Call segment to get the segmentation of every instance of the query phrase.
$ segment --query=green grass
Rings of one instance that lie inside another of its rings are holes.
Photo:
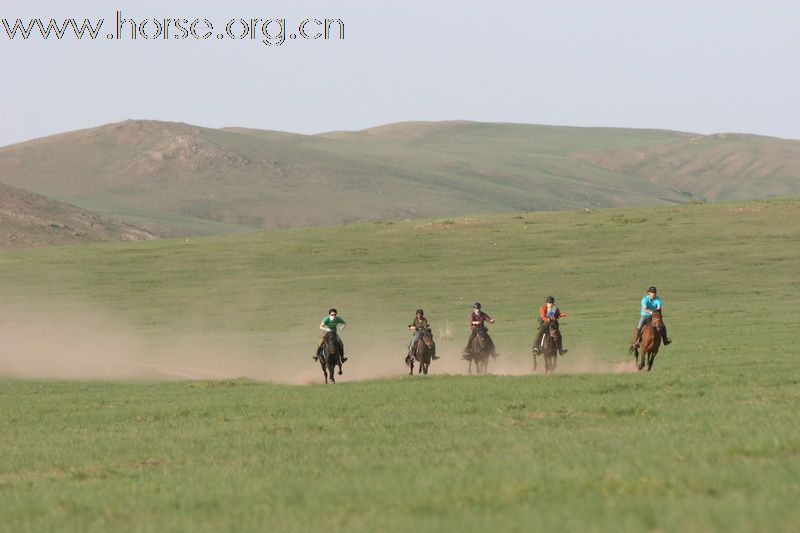
[[[800,490],[800,434],[797,423],[798,379],[787,376],[780,365],[739,364],[695,370],[664,368],[651,375],[566,375],[551,377],[436,377],[298,387],[261,384],[244,380],[163,384],[2,382],[2,445],[0,486],[3,527],[11,531],[82,530],[317,530],[526,530],[621,531],[661,530],[666,531],[791,531],[800,516],[794,503]]]
[[[195,336],[218,349],[217,365],[235,372],[242,357],[254,359],[252,377],[268,376],[280,369],[303,369],[321,379],[309,358],[323,310],[336,305],[351,324],[342,334],[352,358],[338,385],[287,386],[246,379],[176,382],[124,382],[5,380],[0,382],[0,528],[15,531],[72,530],[401,530],[740,531],[792,531],[800,518],[795,502],[800,492],[800,378],[796,358],[800,256],[797,199],[709,205],[489,216],[278,231],[221,237],[17,251],[0,253],[0,294],[5,302],[2,357],[13,344],[15,312],[47,318],[41,336],[91,308],[100,340],[118,320],[148,344]],[[451,364],[466,336],[464,321],[472,302],[479,299],[498,322],[491,329],[503,361],[526,366],[535,310],[550,293],[569,316],[561,321],[570,354],[561,360],[562,374],[476,377],[438,374]],[[423,306],[436,331],[451,322],[455,339],[441,342],[445,357],[428,377],[354,381],[361,368],[392,361],[399,375],[407,321],[417,306]],[[675,344],[662,349],[650,374],[609,372],[626,362],[625,349],[644,288],[655,283],[665,296],[665,317]]]

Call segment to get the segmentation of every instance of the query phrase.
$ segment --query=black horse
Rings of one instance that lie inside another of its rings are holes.
[[[414,361],[419,363],[419,373],[427,375],[432,358],[436,352],[436,348],[430,328],[424,328],[421,337],[417,342],[414,348],[411,356],[407,358],[407,362],[410,368],[410,375],[414,374]]]
[[[342,368],[343,346],[336,332],[329,331],[324,335],[322,345],[319,352],[319,359],[325,378],[325,382],[335,383],[334,372],[336,365],[339,369],[337,374],[342,375]]]
[[[472,375],[472,367],[474,361],[477,375],[486,374],[488,369],[488,361],[490,356],[496,356],[494,344],[488,333],[488,329],[484,326],[476,326],[474,337],[467,347],[465,354],[469,361],[469,368],[468,372]]]
[[[546,374],[554,373],[556,366],[558,352],[558,348],[561,335],[556,322],[551,320],[547,329],[540,342],[538,337],[534,339],[534,343],[532,347],[533,361],[533,371],[535,372],[538,366],[537,361],[537,356],[541,354],[544,358]],[[541,353],[537,354],[533,349],[538,341]]]

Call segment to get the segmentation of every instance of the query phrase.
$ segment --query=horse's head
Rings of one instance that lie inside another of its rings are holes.
[[[486,343],[487,330],[485,326],[478,326],[475,330],[477,339],[480,347],[485,349]]]
[[[662,324],[662,315],[660,311],[654,310],[651,315],[651,321],[652,325],[658,329],[660,329]]]
[[[433,340],[432,333],[430,328],[424,328],[422,331],[422,335],[421,337],[424,343],[430,348],[433,344]]]
[[[323,342],[329,345],[335,344],[334,343],[337,334],[333,331],[328,331],[324,334],[323,338]]]

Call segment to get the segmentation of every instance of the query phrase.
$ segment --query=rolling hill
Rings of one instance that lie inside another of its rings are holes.
[[[125,223],[79,209],[71,205],[56,201],[0,183],[0,249],[55,245],[76,244],[109,240],[147,240],[157,238],[157,235]]]
[[[127,121],[95,128],[66,133],[0,148],[0,182],[122,220],[161,235],[218,234],[265,228],[329,225],[361,221],[500,212],[636,206],[685,202],[800,195],[800,142],[747,135],[702,136],[672,131],[565,127],[469,122],[397,123],[361,131],[304,135],[239,128],[211,129],[184,124],[152,121]]]

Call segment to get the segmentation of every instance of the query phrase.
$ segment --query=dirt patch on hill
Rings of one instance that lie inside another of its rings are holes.
[[[0,183],[0,249],[54,245],[61,245],[114,240],[144,240],[157,239],[158,235],[129,224],[86,211],[65,203],[54,200]]]

